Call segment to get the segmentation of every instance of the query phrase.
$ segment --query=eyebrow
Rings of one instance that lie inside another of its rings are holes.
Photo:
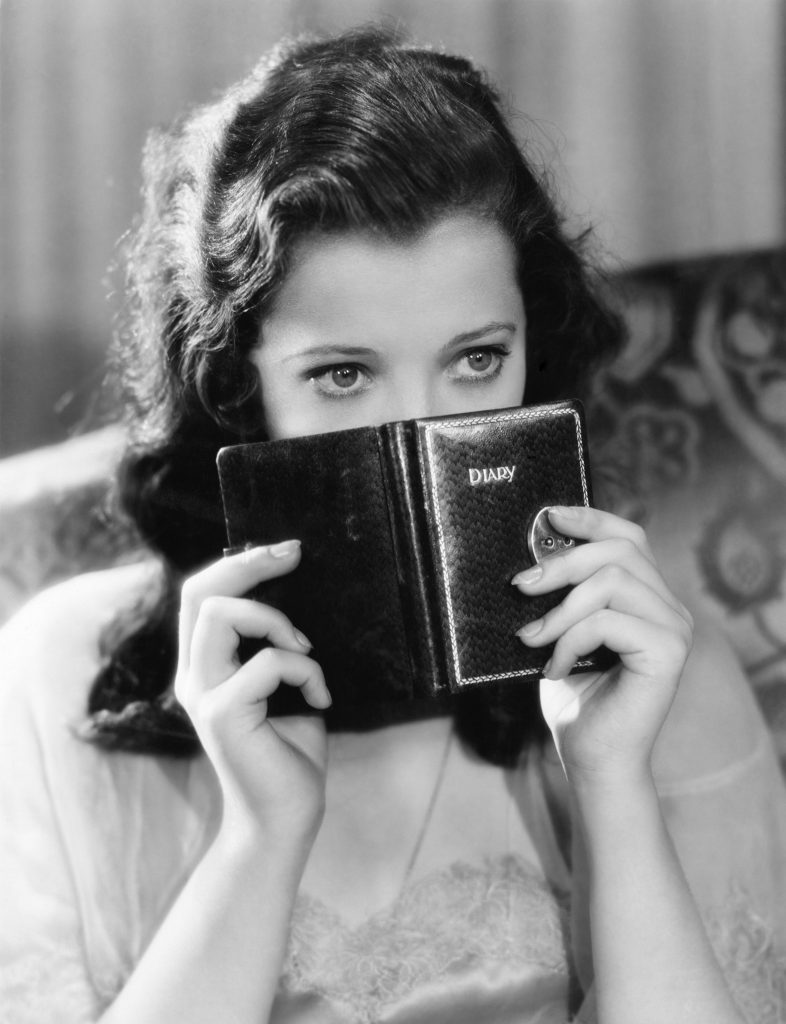
[[[448,352],[457,347],[464,344],[480,340],[487,336],[501,332],[506,332],[515,333],[516,329],[516,324],[512,322],[506,322],[492,321],[480,328],[470,331],[460,333],[449,340],[441,349],[443,353]]]
[[[374,347],[339,344],[326,344],[307,348],[294,353],[282,361],[286,362],[299,358],[366,357],[375,355],[377,351]],[[441,347],[440,352],[447,353],[460,346],[503,331],[513,333],[517,330],[516,323],[492,321],[483,326],[473,330],[457,334]]]
[[[375,354],[375,350],[371,347],[340,344],[329,344],[310,347],[294,353],[284,358],[281,362],[288,362],[294,359],[317,357],[323,358],[332,357],[359,356],[370,356]]]

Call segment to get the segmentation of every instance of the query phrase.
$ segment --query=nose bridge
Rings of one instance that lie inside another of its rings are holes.
[[[406,420],[438,415],[436,389],[424,371],[396,381],[390,397],[390,420]]]

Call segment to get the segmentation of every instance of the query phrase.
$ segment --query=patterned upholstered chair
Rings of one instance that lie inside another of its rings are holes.
[[[593,415],[599,450],[612,453],[648,509],[650,536],[669,580],[690,606],[713,614],[733,643],[777,737],[781,756],[786,759],[786,253],[769,251],[650,267],[619,282],[620,296],[630,328],[629,342],[623,355],[601,380]]]

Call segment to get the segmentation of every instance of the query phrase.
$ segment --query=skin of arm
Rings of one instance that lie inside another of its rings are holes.
[[[647,1024],[666,1021],[689,1024],[742,1024],[715,959],[662,816],[653,778],[621,778],[616,786],[598,787],[583,780],[574,782],[576,815],[586,854],[589,897],[588,914],[595,977],[598,1020],[604,1024]]]
[[[100,1020],[105,1024],[166,1024],[170,1022],[256,1024],[269,1018],[285,954],[290,919],[297,890],[324,811],[325,731],[321,716],[295,716],[272,723],[266,716],[267,698],[282,683],[300,687],[305,700],[315,708],[326,708],[331,701],[318,666],[305,655],[309,644],[280,612],[240,597],[256,583],[294,569],[300,556],[297,543],[287,543],[226,558],[190,578],[184,587],[180,619],[180,652],[175,691],[189,713],[217,775],[222,794],[222,818],[216,837],[184,887],[120,995]],[[236,656],[239,635],[267,637],[273,644],[241,666]]]
[[[216,1021],[262,1023],[269,1015],[281,968],[294,895],[322,814],[321,760],[324,737],[320,717],[290,719],[285,740],[265,754],[270,773],[277,770],[276,752],[287,757],[292,782],[288,815],[274,815],[275,828],[263,827],[251,815],[252,797],[263,798],[258,789],[245,795],[246,813],[241,813],[241,767],[259,770],[246,751],[234,772],[235,786],[231,787],[223,765],[225,793],[234,794],[235,810],[223,818],[213,842],[190,877],[121,993],[100,1019],[111,1024],[128,1021],[137,1024]],[[91,678],[97,668],[99,633],[120,607],[131,606],[141,593],[158,585],[155,565],[139,565],[81,577],[39,595],[4,628],[0,640],[0,675],[7,713],[26,743],[43,748],[51,729],[62,730],[62,722],[79,721],[84,712],[84,678]],[[84,993],[91,991],[88,963],[82,961],[82,920],[73,885],[72,865],[55,840],[56,852],[38,857],[35,862],[64,880],[42,879],[43,897],[55,906],[53,915],[37,905],[31,876],[17,878],[13,871],[31,839],[22,832],[8,844],[14,851],[4,888],[30,888],[33,899],[19,913],[33,918],[3,944],[11,962],[29,946],[41,957],[40,983],[53,1003],[62,987],[62,1019],[75,1020],[70,1007],[77,983],[61,975],[58,958],[44,959],[54,942],[74,945],[68,952],[69,971],[84,971]],[[35,808],[37,788],[52,799],[44,767],[30,771],[30,783],[22,786]],[[256,562],[230,568],[231,574],[262,575],[275,570],[264,554]],[[6,728],[5,766],[13,771],[27,771]],[[208,728],[214,742],[232,726],[216,711],[216,721]],[[220,615],[207,630],[211,642],[221,641]],[[297,562],[295,553],[278,571],[287,571]],[[44,825],[37,835],[42,843],[48,842]],[[14,700],[15,689],[24,690],[24,699]],[[30,992],[31,1005],[39,1006],[37,994]],[[72,913],[58,908],[73,901]],[[54,770],[61,770],[58,758],[51,759]],[[21,990],[11,982],[13,1000]],[[282,622],[264,628],[290,628]],[[60,930],[46,934],[51,922]],[[261,738],[252,729],[248,741]],[[300,664],[310,674],[308,658]],[[244,747],[236,736],[235,750]]]
[[[598,1016],[600,1024],[670,1022],[740,1022],[708,942],[662,817],[651,769],[653,747],[673,702],[690,644],[684,610],[654,575],[651,563],[629,542],[621,548],[614,537],[622,521],[582,511],[565,531],[612,544],[585,545],[582,557],[553,564],[535,586],[545,589],[571,582],[577,596],[550,614],[539,635],[541,643],[558,637],[549,677],[542,682],[542,702],[568,779],[579,847],[587,865],[586,925],[589,929]],[[301,686],[306,700],[317,708],[330,701],[317,667],[305,655],[307,645],[279,613],[237,598],[259,580],[295,568],[299,552],[292,546],[273,555],[268,548],[227,559],[192,577],[181,610],[181,658],[175,690],[193,718],[222,787],[225,814],[216,839],[191,878],[104,1022],[189,1020],[253,1022],[268,1019],[278,983],[293,903],[323,809],[325,738],[320,718],[295,718],[273,726],[265,717],[265,699],[281,682]],[[601,641],[621,651],[622,667],[603,674],[562,678],[581,649],[592,650]],[[278,648],[241,668],[235,659],[238,634],[268,636]],[[623,574],[604,572],[607,560],[628,562]]]
[[[220,1020],[229,1024],[268,1020],[286,950],[289,921],[305,861],[303,843],[288,849],[266,837],[219,835],[197,866],[120,996],[101,1018],[102,1024],[116,1024],[133,1021],[146,1024],[179,1020],[195,1024]]]
[[[653,749],[652,772],[656,787],[682,782],[686,779],[713,775],[746,758],[759,741],[764,724],[748,683],[727,641],[713,623],[697,623],[694,645],[683,672],[678,693]],[[582,955],[576,967],[583,990],[588,991],[593,983],[587,850],[585,828],[575,793],[569,789],[563,778],[563,785],[557,794],[563,813],[569,815],[573,825],[571,859],[574,877],[571,930],[576,950]],[[667,926],[659,920],[665,904],[659,902],[650,911],[649,925],[657,932]],[[722,841],[727,822],[719,820],[717,826],[718,842]],[[666,857],[671,859],[675,854],[667,836]],[[603,910],[599,905],[594,915],[596,921]],[[682,880],[677,878],[677,888],[684,888]],[[685,898],[693,901],[689,891]]]
[[[574,588],[569,597],[545,618],[534,636],[521,636],[530,645],[557,640],[554,654],[541,683],[541,703],[564,767],[574,825],[574,873],[586,880],[587,890],[575,892],[574,926],[589,937],[593,963],[577,965],[583,983],[592,971],[599,1024],[742,1024],[713,953],[664,821],[652,769],[659,735],[661,748],[672,744],[665,722],[674,707],[675,732],[686,729],[683,712],[692,704],[706,709],[705,693],[694,694],[696,677],[709,674],[705,658],[686,673],[687,695],[677,692],[692,642],[692,619],[662,581],[642,533],[630,524],[594,510],[571,510],[554,518],[555,525],[571,535],[591,542],[567,557],[549,558],[540,577],[524,580],[522,589],[543,591],[569,582]],[[621,654],[620,665],[603,673],[567,676],[577,657],[602,643]],[[669,760],[660,749],[656,760]]]

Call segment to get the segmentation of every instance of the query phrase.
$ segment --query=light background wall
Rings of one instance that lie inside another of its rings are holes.
[[[62,437],[83,414],[100,375],[112,318],[106,271],[116,242],[138,206],[139,153],[147,128],[172,117],[186,105],[206,99],[243,73],[281,34],[310,29],[335,29],[381,17],[399,22],[420,39],[469,54],[488,67],[519,112],[518,132],[553,173],[579,223],[594,222],[601,256],[615,266],[779,244],[784,240],[784,4],[779,0],[5,0],[0,10],[0,92],[2,177],[0,181],[0,454]]]

